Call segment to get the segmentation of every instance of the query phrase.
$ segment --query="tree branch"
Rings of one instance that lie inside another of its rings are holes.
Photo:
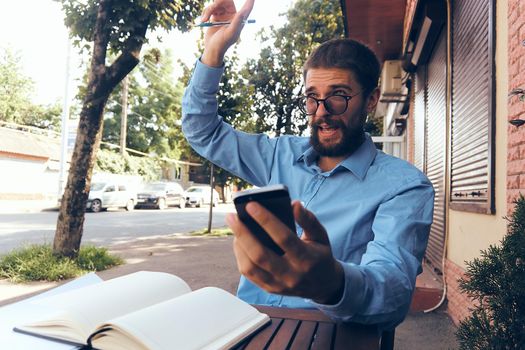
[[[105,77],[107,85],[114,87],[128,74],[132,71],[135,66],[140,62],[140,52],[144,42],[147,30],[151,20],[151,15],[148,15],[140,24],[135,30],[131,32],[125,44],[125,48],[120,55],[108,69]]]
[[[97,16],[95,27],[94,39],[93,58],[91,64],[95,70],[97,74],[102,73],[100,70],[105,69],[105,64],[107,51],[107,47],[110,39],[110,29],[106,25],[108,21],[109,13],[111,6],[111,0],[101,0],[98,7]]]

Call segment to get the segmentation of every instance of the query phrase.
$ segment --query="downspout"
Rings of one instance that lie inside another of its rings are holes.
[[[446,137],[445,148],[445,226],[445,234],[442,258],[442,267],[443,293],[439,302],[434,306],[424,311],[424,313],[429,313],[439,308],[445,301],[447,294],[446,265],[446,259],[449,231],[449,212],[450,176],[449,170],[451,159],[450,151],[451,145],[451,125],[450,125],[452,109],[451,100],[452,102],[452,78],[451,74],[452,70],[451,57],[452,48],[451,37],[451,14],[452,10],[451,0],[446,0],[447,12],[446,36],[447,42],[447,50],[446,83],[447,87],[446,92],[446,108],[445,133]]]

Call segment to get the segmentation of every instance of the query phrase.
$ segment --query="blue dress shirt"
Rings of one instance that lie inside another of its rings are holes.
[[[403,320],[409,308],[417,274],[421,273],[421,263],[427,244],[433,211],[434,193],[431,183],[421,172],[407,162],[378,151],[368,135],[358,150],[330,171],[323,172],[317,164],[318,155],[311,147],[307,137],[287,136],[271,138],[263,134],[250,134],[235,130],[218,116],[216,96],[223,69],[209,67],[197,61],[192,78],[183,97],[183,133],[197,152],[217,165],[255,185],[286,184],[292,199],[300,200],[306,208],[313,212],[327,230],[333,254],[343,267],[345,275],[345,284],[342,298],[334,305],[322,305],[307,299],[269,294],[242,276],[238,290],[238,297],[250,303],[295,308],[317,308],[336,320],[378,324],[383,328],[392,328]]]

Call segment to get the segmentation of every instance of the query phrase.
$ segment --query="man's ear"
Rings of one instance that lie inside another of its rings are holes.
[[[379,97],[380,93],[379,88],[375,88],[369,95],[367,103],[367,113],[369,113],[375,110],[376,107],[379,100]]]

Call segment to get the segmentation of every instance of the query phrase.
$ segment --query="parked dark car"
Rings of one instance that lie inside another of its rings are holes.
[[[137,195],[137,203],[136,208],[147,208],[145,207],[156,208],[162,210],[167,208],[169,206],[176,206],[182,208],[185,206],[184,190],[180,184],[173,182],[158,182],[154,183],[147,183]]]

